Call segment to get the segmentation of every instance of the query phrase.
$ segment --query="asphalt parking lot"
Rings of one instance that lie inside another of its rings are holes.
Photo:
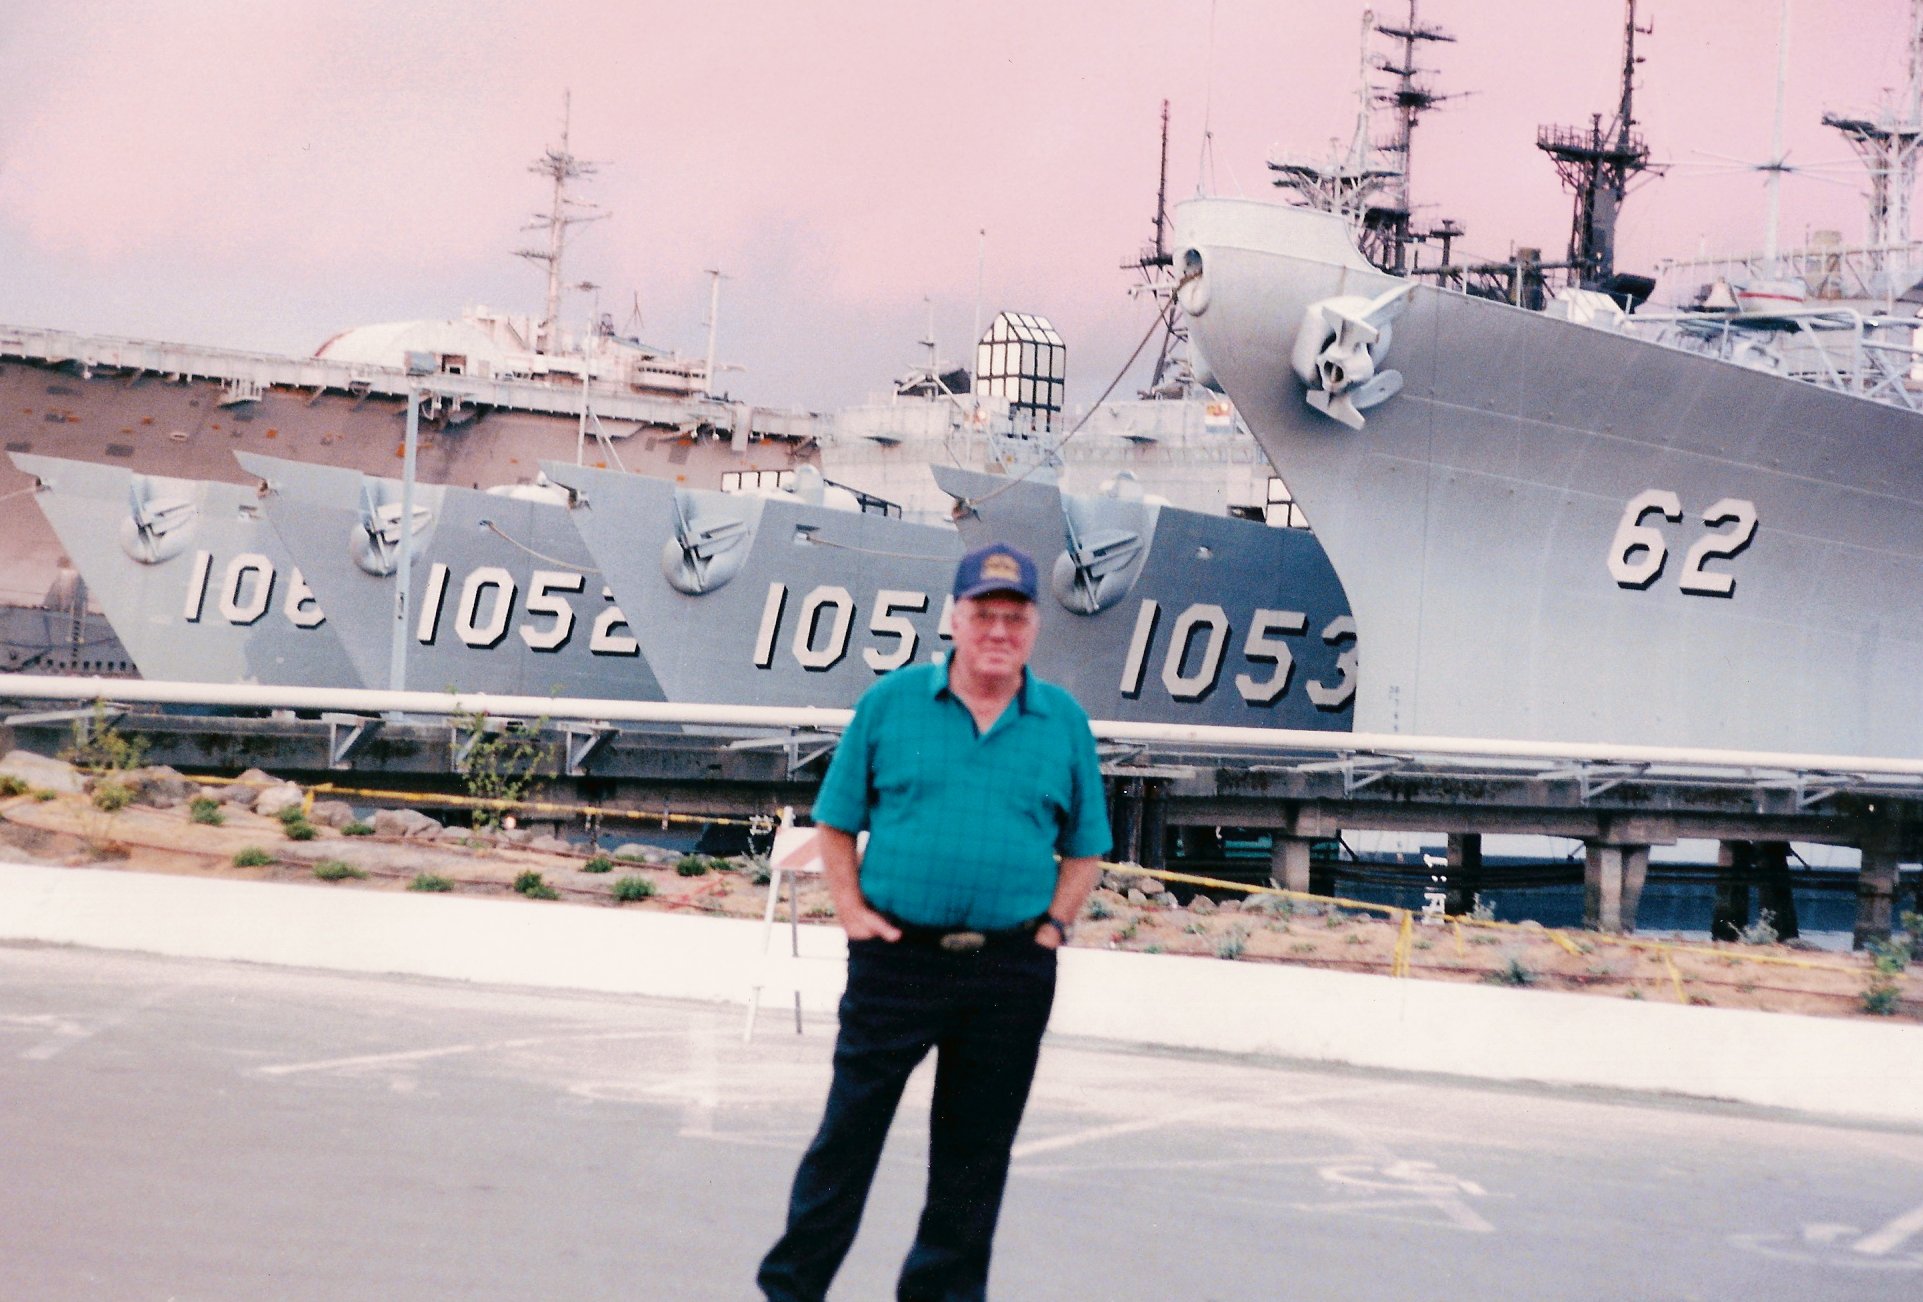
[[[0,1151],[0,1293],[33,1299],[752,1298],[752,1268],[779,1224],[788,1180],[825,1091],[832,1024],[812,1021],[802,1036],[777,1012],[744,1044],[739,1008],[314,972],[32,945],[0,945]],[[1378,1073],[1051,1043],[1016,1157],[993,1280],[1006,1299],[1479,1298],[1914,1298],[1923,1288],[1923,1133],[1833,1124],[1753,1109],[1581,1092],[1498,1088]],[[885,1299],[920,1205],[926,1072],[899,1117],[865,1226],[835,1297]]]

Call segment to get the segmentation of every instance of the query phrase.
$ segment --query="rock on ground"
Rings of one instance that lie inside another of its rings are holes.
[[[8,753],[0,763],[0,773],[17,777],[34,788],[68,794],[81,794],[84,790],[84,778],[72,765],[60,760],[23,750],[15,750]]]
[[[373,825],[377,835],[397,837],[430,837],[439,835],[442,825],[436,820],[418,811],[410,809],[378,810],[374,816]]]
[[[171,808],[187,801],[198,791],[198,784],[188,779],[169,766],[160,765],[138,768],[129,771],[119,780],[132,791],[135,802],[159,808]]]
[[[254,812],[269,817],[277,816],[286,809],[298,806],[305,800],[305,793],[299,785],[291,782],[282,782],[258,792],[252,804]]]
[[[316,800],[307,814],[309,821],[317,825],[338,829],[346,826],[355,820],[353,809],[347,802],[336,800]]]

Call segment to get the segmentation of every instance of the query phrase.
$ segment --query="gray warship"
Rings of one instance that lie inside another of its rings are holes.
[[[1916,377],[1916,259],[1906,220],[1922,128],[1914,72],[1905,112],[1831,122],[1863,148],[1887,154],[1868,273],[1846,283],[1838,247],[1802,256],[1772,250],[1743,278],[1710,284],[1679,312],[1638,312],[1650,286],[1613,274],[1609,225],[1628,179],[1648,157],[1629,110],[1636,20],[1630,4],[1622,108],[1607,129],[1544,133],[1542,148],[1581,173],[1567,287],[1547,297],[1541,267],[1510,266],[1481,285],[1460,259],[1424,270],[1407,261],[1407,200],[1321,206],[1207,197],[1177,207],[1175,248],[1182,302],[1203,361],[1303,504],[1346,589],[1366,655],[1354,707],[1358,731],[1910,758],[1923,756],[1923,407]],[[1288,173],[1363,194],[1368,167]]]
[[[1097,718],[1341,730],[1349,727],[1358,649],[1341,586],[1312,534],[1120,496],[1064,494],[1055,484],[942,468],[936,474],[960,509],[953,527],[824,504],[818,491],[737,493],[681,487],[664,480],[557,462],[544,466],[549,487],[496,493],[444,485],[416,486],[404,685],[416,689],[731,704],[848,706],[882,672],[941,652],[949,621],[948,583],[962,549],[992,536],[1031,548],[1050,580],[1048,640],[1037,670],[1067,685]],[[141,674],[166,681],[249,681],[347,687],[390,687],[402,487],[394,480],[274,458],[242,458],[258,489],[137,477],[122,468],[15,455],[44,488],[36,497],[114,625],[125,627]]]

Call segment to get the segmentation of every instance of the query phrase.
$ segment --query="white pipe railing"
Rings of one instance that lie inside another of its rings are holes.
[[[696,725],[840,731],[853,713],[848,709],[650,702],[628,700],[239,684],[211,684],[0,673],[0,700],[108,702],[442,716],[483,713],[496,717],[646,724]],[[1597,742],[1510,740],[1095,720],[1092,731],[1103,741],[1189,747],[1222,752],[1290,752],[1344,756],[1369,754],[1496,760],[1669,766],[1732,771],[1923,779],[1923,758],[1743,750]]]

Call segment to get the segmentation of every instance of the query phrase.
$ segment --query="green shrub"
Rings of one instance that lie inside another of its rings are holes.
[[[302,818],[291,820],[284,820],[283,825],[285,834],[290,840],[301,841],[309,841],[315,839],[318,835],[318,827]]]
[[[307,814],[304,802],[289,805],[276,812],[275,816],[284,826],[300,821],[306,821]]]
[[[555,900],[559,898],[558,893],[544,878],[538,871],[528,870],[518,874],[512,885],[513,890],[531,899]]]
[[[366,879],[368,875],[365,871],[340,860],[328,859],[317,862],[313,869],[315,877],[328,882],[350,879]]]
[[[375,830],[372,824],[359,820],[355,820],[343,826],[340,830],[343,836],[368,836],[374,834]]]
[[[1091,895],[1085,907],[1085,913],[1088,918],[1099,921],[1111,918],[1114,914],[1112,909],[1106,900],[1099,896]]]
[[[1489,974],[1486,979],[1491,983],[1521,987],[1525,987],[1534,983],[1536,977],[1517,957],[1511,956],[1507,961],[1506,966]]]
[[[1864,1010],[1872,1015],[1891,1016],[1898,1011],[1902,975],[1908,964],[1907,948],[1892,940],[1870,941],[1867,946],[1871,961],[1867,984],[1862,997]]]
[[[651,879],[635,876],[624,876],[615,882],[613,889],[613,897],[617,903],[633,902],[647,899],[656,893],[656,885]]]
[[[0,775],[0,798],[10,798],[26,794],[29,790],[30,786],[25,779],[13,774]]]
[[[35,789],[32,794],[34,799],[39,802],[48,802],[56,799],[56,794],[53,790],[39,789]]]
[[[710,869],[710,863],[705,857],[697,855],[687,855],[679,859],[675,865],[676,874],[683,877],[692,877],[706,875]]]
[[[412,891],[450,893],[454,888],[452,881],[441,875],[429,873],[422,873],[415,876],[406,888]]]
[[[247,867],[264,866],[276,862],[275,856],[261,847],[249,846],[241,849],[233,857],[232,863],[238,867]]]
[[[612,871],[614,866],[614,859],[602,854],[596,854],[585,861],[581,866],[581,871],[591,873],[608,873]]]
[[[133,790],[118,781],[106,780],[96,783],[91,796],[92,804],[101,811],[110,813],[119,811],[133,801]]]
[[[1231,928],[1227,933],[1218,938],[1215,947],[1216,956],[1221,959],[1233,961],[1240,959],[1246,950],[1247,936],[1240,928]]]
[[[220,800],[203,796],[193,798],[190,802],[190,816],[193,823],[217,826],[224,824],[225,817]]]

